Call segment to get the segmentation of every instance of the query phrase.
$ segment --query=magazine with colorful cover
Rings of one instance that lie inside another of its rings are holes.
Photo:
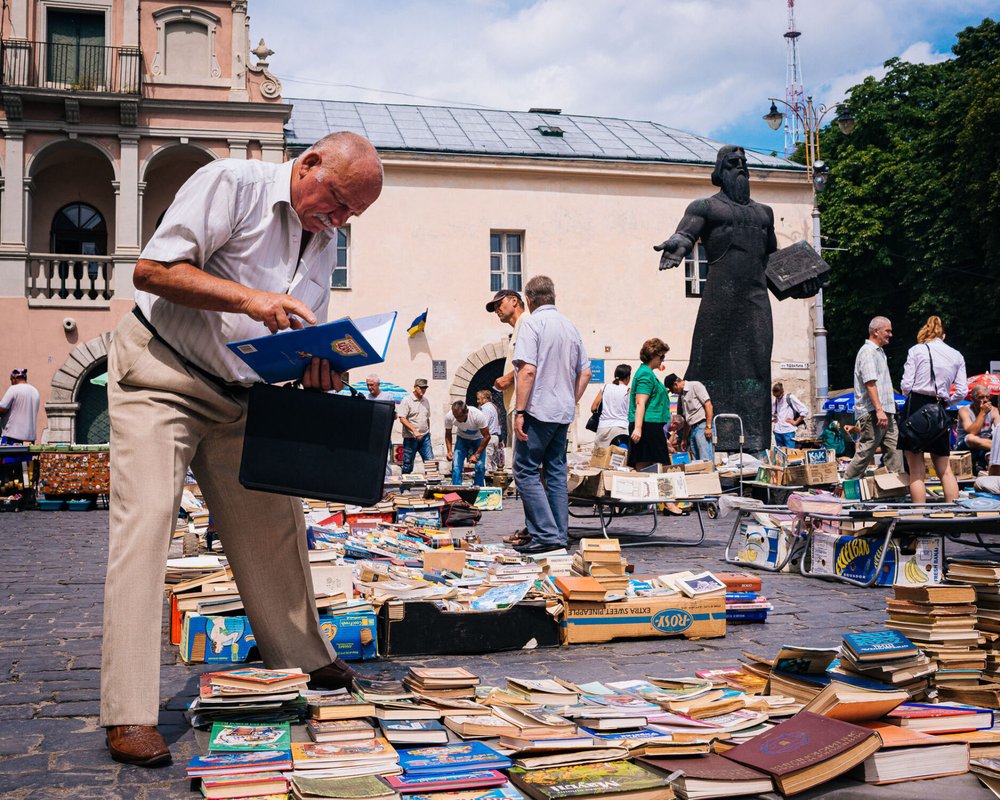
[[[213,753],[192,757],[187,766],[187,777],[198,777],[208,774],[215,774],[265,772],[290,769],[292,764],[290,750],[262,750],[258,751]]]
[[[603,763],[572,765],[530,770],[519,767],[512,768],[509,773],[510,779],[516,786],[538,800],[561,800],[565,798],[587,797],[595,794],[595,788],[604,796],[653,790],[669,787],[667,779],[629,761],[619,760]]]
[[[347,317],[323,324],[285,331],[257,338],[227,343],[227,347],[256,372],[268,384],[300,379],[306,366],[315,357],[329,359],[332,371],[340,372],[383,362],[396,319],[396,311],[352,320]]]
[[[408,775],[388,776],[384,779],[391,787],[401,793],[410,793],[414,791],[432,791],[436,792],[477,787],[486,787],[501,786],[507,783],[506,776],[495,770],[473,770],[454,775]]]
[[[368,740],[343,742],[297,742],[290,744],[295,769],[373,761],[396,760],[397,752],[383,736]]]
[[[215,722],[212,727],[208,749],[213,752],[289,750],[290,745],[290,723],[239,723]]]

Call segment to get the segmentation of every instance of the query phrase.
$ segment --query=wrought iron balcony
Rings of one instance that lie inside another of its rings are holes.
[[[0,42],[0,84],[4,87],[139,96],[142,90],[142,52],[137,47],[111,47],[73,43],[34,42],[25,40],[5,39]]]
[[[111,256],[51,254],[29,254],[26,264],[25,293],[30,307],[72,307],[107,308],[114,293],[113,284],[114,261]]]

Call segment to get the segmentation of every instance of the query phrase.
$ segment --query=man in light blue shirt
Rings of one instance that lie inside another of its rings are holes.
[[[524,319],[514,351],[515,383],[515,442],[513,474],[522,499],[529,542],[514,547],[523,554],[539,554],[566,547],[568,542],[567,460],[566,453],[568,427],[574,418],[577,404],[589,381],[591,373],[588,356],[577,328],[555,308],[555,294],[552,279],[537,275],[525,285],[525,294],[531,314]]]
[[[892,327],[889,319],[880,316],[872,319],[869,326],[869,337],[862,345],[857,355],[854,374],[855,416],[861,432],[853,459],[848,466],[845,474],[848,479],[862,476],[873,459],[875,451],[881,445],[883,454],[883,463],[890,471],[901,472],[903,468],[901,455],[897,447],[898,431],[893,387],[883,347],[892,339]]]

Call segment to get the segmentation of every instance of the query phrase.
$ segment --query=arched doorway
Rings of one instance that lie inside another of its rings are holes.
[[[110,442],[110,424],[107,393],[107,358],[102,358],[93,364],[79,384],[76,396],[78,406],[75,428],[75,444],[104,444]]]
[[[466,405],[478,406],[477,394],[481,390],[490,390],[493,402],[496,406],[501,427],[501,441],[507,442],[507,424],[506,415],[504,410],[503,393],[493,389],[494,384],[498,378],[502,376],[505,358],[498,358],[482,366],[473,376],[470,380],[466,392]]]

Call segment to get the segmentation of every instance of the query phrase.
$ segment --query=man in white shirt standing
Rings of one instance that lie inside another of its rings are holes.
[[[796,429],[805,419],[808,413],[803,404],[793,394],[784,392],[783,383],[775,382],[772,387],[772,420],[774,440],[777,447],[790,448],[796,448]]]
[[[464,401],[454,401],[445,419],[445,441],[448,458],[452,461],[452,483],[460,486],[465,463],[467,459],[474,467],[474,486],[485,486],[485,468],[486,464],[485,451],[491,437],[486,414],[478,408],[467,406]],[[458,437],[453,445],[452,432],[454,428]]]
[[[554,284],[547,276],[536,276],[526,284],[525,293],[531,314],[523,324],[514,354],[516,374],[516,402],[514,430],[517,441],[514,452],[514,478],[522,500],[529,539],[527,543],[513,545],[521,553],[535,555],[566,547],[568,543],[567,434],[575,415],[576,405],[586,388],[591,374],[590,363],[580,335],[573,323],[556,310]],[[544,486],[541,477],[544,469]]]
[[[13,369],[10,374],[10,387],[0,400],[0,414],[3,418],[2,433],[0,433],[0,444],[10,445],[29,444],[34,443],[37,433],[37,417],[40,405],[40,396],[38,390],[27,382],[27,369]]]
[[[109,408],[111,423],[111,494],[109,558],[105,590],[100,712],[112,759],[148,767],[169,761],[170,753],[157,728],[164,568],[185,474],[190,464],[212,514],[266,667],[298,667],[310,673],[314,687],[345,687],[356,673],[336,655],[320,630],[306,549],[305,528],[300,499],[244,490],[238,479],[249,387],[260,378],[225,347],[226,342],[326,321],[337,227],[365,211],[379,196],[382,184],[381,160],[369,142],[358,135],[342,132],[322,138],[294,161],[278,165],[254,160],[219,160],[202,167],[183,186],[139,258],[134,273],[136,308],[116,329],[109,354]],[[325,359],[314,358],[301,379],[307,390],[340,390],[344,384]]]
[[[850,479],[862,476],[874,457],[875,450],[881,445],[883,456],[883,463],[890,471],[901,472],[903,468],[902,456],[898,448],[898,430],[896,415],[895,395],[884,349],[892,337],[892,328],[890,320],[880,315],[871,320],[869,327],[869,337],[863,344],[856,357],[854,376],[855,416],[860,432],[855,454],[846,471],[846,477]]]

